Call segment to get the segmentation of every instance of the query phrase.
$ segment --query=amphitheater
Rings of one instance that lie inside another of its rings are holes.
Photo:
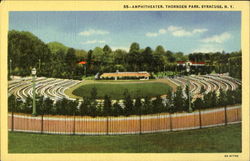
[[[241,104],[237,104],[230,106],[199,110],[194,111],[190,113],[185,112],[177,113],[163,113],[142,115],[122,116],[115,117],[111,116],[94,117],[86,116],[68,116],[40,115],[35,117],[30,114],[13,113],[13,112],[8,114],[8,127],[9,131],[29,132],[34,133],[57,134],[84,135],[106,135],[129,134],[134,134],[151,133],[167,131],[178,131],[182,130],[195,129],[239,123],[241,122]],[[215,75],[196,75],[188,77],[177,77],[172,79],[168,78],[162,78],[166,79],[176,86],[181,86],[183,90],[183,94],[186,98],[185,89],[188,80],[190,81],[191,91],[194,98],[200,96],[200,91],[203,85],[206,93],[213,91],[219,91],[219,89],[230,90],[234,90],[241,85],[241,81],[225,75],[213,74]],[[74,86],[83,81],[40,77],[36,79],[36,94],[42,95],[50,98],[55,101],[65,98],[73,100],[75,99],[70,98],[65,94],[65,90]],[[32,98],[32,78],[20,78],[9,81],[9,94],[14,94],[19,99],[23,101],[30,95]]]
[[[235,90],[240,84],[241,86],[241,81],[225,75],[213,74],[215,75],[193,75],[189,77],[164,78],[171,82],[176,86],[181,86],[183,90],[184,97],[187,97],[185,92],[185,88],[189,79],[190,83],[190,89],[192,94],[195,98],[199,96],[200,91],[203,85],[206,94],[211,91],[219,91],[219,89],[228,90]],[[82,82],[78,80],[62,79],[51,78],[39,77],[36,80],[36,91],[35,89],[37,95],[41,95],[45,97],[49,97],[51,99],[55,101],[65,98],[72,100],[76,100],[74,98],[70,98],[65,94],[65,90],[74,86]],[[14,94],[19,100],[20,98],[23,102],[28,96],[32,97],[32,78],[28,77],[24,78],[20,78],[9,81],[9,85],[8,89],[9,91],[9,95]]]

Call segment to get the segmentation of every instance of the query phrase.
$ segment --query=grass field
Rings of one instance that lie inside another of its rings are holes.
[[[174,132],[166,132],[150,134],[134,135],[101,136],[83,136],[55,135],[35,134],[23,133],[9,132],[9,153],[150,153],[175,153],[179,152],[196,153],[230,152],[241,152],[241,124],[234,124],[225,126],[202,129],[184,131]]]
[[[138,96],[143,97],[147,96],[152,97],[159,95],[163,95],[167,93],[168,89],[171,89],[171,87],[165,83],[157,82],[129,82],[125,82],[111,83],[107,81],[102,81],[98,83],[85,84],[77,88],[72,92],[74,95],[82,97],[87,96],[89,97],[92,89],[94,86],[97,90],[97,98],[99,99],[103,99],[105,95],[106,94],[112,98],[113,99],[120,99],[125,98],[123,94],[125,90],[128,90],[132,98],[136,98]]]

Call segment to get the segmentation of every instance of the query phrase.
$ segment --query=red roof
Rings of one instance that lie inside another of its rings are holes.
[[[87,62],[86,61],[82,61],[77,64],[87,64]]]

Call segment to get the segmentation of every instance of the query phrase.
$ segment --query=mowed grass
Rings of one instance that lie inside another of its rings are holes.
[[[166,132],[150,134],[134,135],[125,135],[103,136],[90,136],[56,135],[36,134],[9,132],[9,153],[175,153],[179,152],[184,153],[205,153],[228,152],[241,152],[241,124],[234,124],[225,126],[202,129],[184,131],[174,132]]]
[[[72,93],[77,96],[84,97],[89,97],[91,92],[94,87],[97,89],[97,98],[99,99],[103,99],[105,95],[109,96],[113,99],[120,99],[124,98],[124,94],[125,90],[127,90],[131,96],[132,98],[149,96],[150,97],[154,97],[158,95],[162,95],[166,94],[168,90],[172,90],[170,86],[165,83],[157,82],[151,82],[135,83],[131,82],[127,83],[126,82],[116,83],[111,83],[105,82],[107,83],[86,84],[79,87],[75,89]]]

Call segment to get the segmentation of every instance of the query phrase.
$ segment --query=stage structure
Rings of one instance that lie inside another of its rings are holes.
[[[114,73],[104,73],[100,75],[100,79],[116,79],[114,80],[121,79],[133,79],[148,80],[150,76],[150,74],[149,73],[145,71],[137,72],[119,72],[118,70]]]
[[[198,74],[199,73],[201,73],[207,70],[207,66],[208,67],[205,62],[201,62],[187,61],[177,61],[177,70],[180,71],[186,71],[186,66],[190,66],[190,72],[192,73],[194,72]]]

